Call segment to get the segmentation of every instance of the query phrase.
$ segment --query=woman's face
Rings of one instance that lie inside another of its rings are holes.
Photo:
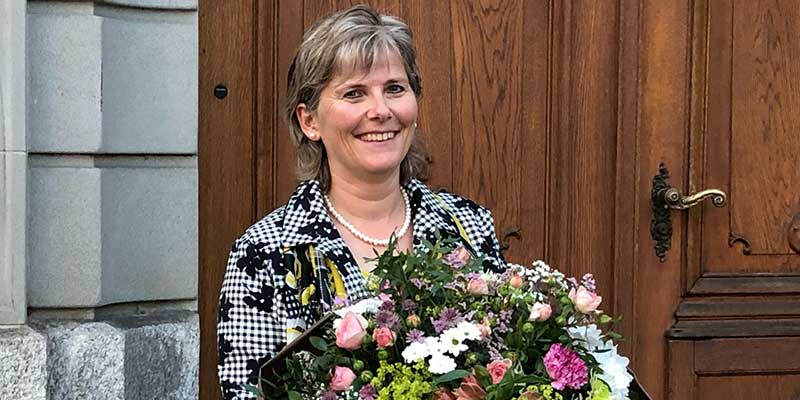
[[[369,70],[356,68],[352,74],[334,76],[323,90],[317,110],[310,113],[303,103],[297,107],[297,115],[306,136],[311,140],[321,140],[325,146],[332,175],[352,179],[362,179],[387,178],[399,172],[399,167],[411,144],[417,118],[417,100],[410,86],[401,58],[394,51],[388,51],[376,56],[372,66]]]

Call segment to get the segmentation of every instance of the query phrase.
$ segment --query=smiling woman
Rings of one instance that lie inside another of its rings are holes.
[[[288,202],[249,228],[234,244],[229,257],[220,298],[218,328],[219,374],[225,399],[251,398],[242,385],[257,383],[259,367],[312,324],[336,306],[368,296],[363,277],[375,267],[365,259],[385,250],[391,236],[396,238],[398,252],[422,248],[425,241],[434,241],[437,235],[459,241],[473,255],[484,258],[484,269],[498,271],[505,269],[490,211],[470,201],[449,193],[435,194],[419,180],[427,178],[427,157],[417,131],[418,101],[421,95],[421,83],[411,31],[404,22],[362,5],[322,18],[306,32],[289,71],[285,112],[298,154],[297,178],[301,181]]]

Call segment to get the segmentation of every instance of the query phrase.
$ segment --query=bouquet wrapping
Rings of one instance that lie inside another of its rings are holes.
[[[596,291],[594,279],[588,273],[579,280],[568,277],[541,261],[525,266],[510,264],[504,273],[484,272],[481,261],[470,256],[469,251],[450,242],[441,240],[411,254],[396,253],[393,244],[375,259],[377,266],[367,279],[367,285],[374,296],[350,305],[340,298],[341,307],[304,335],[308,346],[290,346],[263,369],[260,394],[267,398],[312,399],[347,399],[538,400],[599,400],[647,398],[631,388],[633,377],[627,369],[628,359],[619,355],[614,340],[620,336],[603,328],[615,321],[599,308],[602,300]]]

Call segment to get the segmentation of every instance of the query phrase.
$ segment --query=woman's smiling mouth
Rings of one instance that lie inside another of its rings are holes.
[[[376,132],[366,133],[358,136],[358,139],[369,142],[380,142],[387,141],[393,139],[396,135],[396,131],[388,131],[386,132]]]

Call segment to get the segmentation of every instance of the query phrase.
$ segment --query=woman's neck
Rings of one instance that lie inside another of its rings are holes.
[[[331,182],[328,196],[331,202],[337,210],[354,223],[360,222],[379,223],[393,222],[396,216],[405,214],[404,203],[399,183],[399,171],[385,178],[371,180],[345,176],[331,172]]]

